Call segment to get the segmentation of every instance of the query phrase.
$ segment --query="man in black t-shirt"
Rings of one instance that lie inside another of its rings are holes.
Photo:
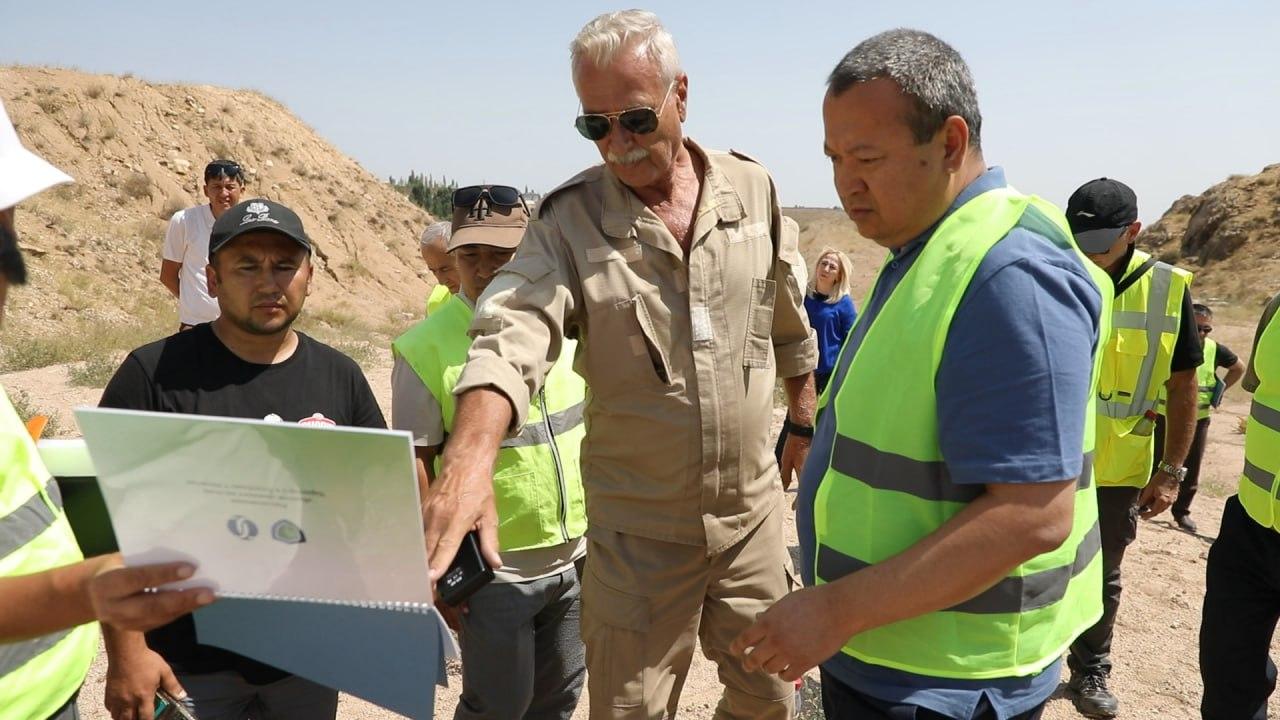
[[[217,299],[221,312],[219,319],[130,352],[103,393],[102,407],[380,428],[386,424],[359,366],[344,354],[291,329],[309,292],[312,275],[311,245],[297,216],[288,207],[257,198],[234,206],[216,220],[211,234],[207,272],[210,294]],[[160,682],[174,676],[187,693],[187,702],[201,720],[332,718],[336,715],[337,692],[226,650],[198,644],[190,614],[145,634],[104,629],[109,661],[105,702],[115,720],[150,720],[153,698]]]
[[[1196,302],[1193,306],[1197,332],[1203,347],[1204,360],[1197,371],[1199,395],[1197,420],[1193,439],[1185,461],[1186,475],[1180,484],[1178,495],[1170,510],[1178,526],[1189,532],[1197,532],[1197,525],[1190,517],[1190,505],[1198,489],[1198,479],[1212,412],[1220,403],[1225,392],[1242,378],[1246,371],[1246,364],[1225,345],[1209,340],[1208,336],[1212,329],[1213,310],[1205,305]],[[1157,460],[1163,457],[1164,440],[1166,420],[1162,408],[1155,426],[1155,456]],[[1217,368],[1228,370],[1224,378],[1217,378]]]

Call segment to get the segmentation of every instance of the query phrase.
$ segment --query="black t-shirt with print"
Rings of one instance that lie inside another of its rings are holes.
[[[274,415],[289,423],[320,414],[340,425],[385,429],[385,421],[367,381],[357,363],[340,352],[298,332],[297,350],[286,361],[272,365],[251,364],[234,355],[216,336],[208,323],[142,347],[130,353],[104,390],[101,407],[258,419]],[[235,670],[253,684],[266,684],[286,677],[288,673],[225,650],[195,643],[194,620],[189,615],[147,633],[147,644],[178,672],[205,673]]]

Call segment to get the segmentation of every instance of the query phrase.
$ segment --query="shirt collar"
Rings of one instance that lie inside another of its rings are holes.
[[[712,157],[690,138],[685,138],[683,142],[686,148],[702,161],[704,169],[700,194],[695,219],[705,212],[714,211],[720,223],[736,222],[745,217],[745,208],[736,190]],[[606,234],[616,238],[627,238],[636,234],[635,225],[637,220],[647,209],[643,202],[605,166],[603,171],[605,180],[602,206],[601,227]]]
[[[914,239],[899,248],[891,251],[895,258],[899,258],[910,255],[921,246],[925,244],[943,221],[962,206],[982,193],[1007,186],[1005,175],[1002,168],[998,166],[992,166],[964,187],[941,217]]]

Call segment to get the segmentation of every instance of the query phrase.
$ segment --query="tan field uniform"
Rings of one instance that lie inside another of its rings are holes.
[[[471,330],[477,336],[455,393],[489,385],[511,399],[518,433],[530,401],[566,337],[580,340],[574,367],[587,380],[586,437],[582,454],[590,539],[583,592],[583,621],[593,718],[658,717],[675,708],[698,636],[726,686],[718,718],[784,718],[790,716],[791,685],[764,673],[746,674],[727,648],[734,637],[787,591],[779,474],[768,440],[776,377],[800,376],[813,370],[818,354],[803,308],[803,286],[795,277],[802,264],[795,232],[784,232],[775,192],[766,170],[745,156],[705,151],[685,140],[706,165],[687,258],[663,222],[603,166],[590,168],[544,197],[517,253],[482,296]]]

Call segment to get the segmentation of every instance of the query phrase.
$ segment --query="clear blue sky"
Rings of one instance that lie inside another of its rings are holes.
[[[1081,182],[1102,175],[1123,179],[1137,190],[1143,221],[1152,222],[1180,195],[1199,192],[1233,173],[1253,173],[1280,158],[1280,4],[1273,1],[942,2],[682,2],[649,3],[674,34],[690,81],[688,133],[709,147],[741,149],[757,157],[774,172],[784,204],[837,205],[822,147],[820,104],[827,72],[848,49],[870,34],[901,25],[931,31],[956,46],[973,68],[984,116],[983,138],[987,162],[1004,166],[1012,184],[1061,204]],[[1,6],[0,63],[70,65],[89,72],[132,73],[149,80],[205,83],[262,90],[285,104],[317,131],[380,177],[415,170],[465,181],[504,182],[547,190],[599,157],[570,126],[577,107],[568,74],[567,44],[586,20],[615,6],[575,2],[249,2],[86,2],[7,0]]]

